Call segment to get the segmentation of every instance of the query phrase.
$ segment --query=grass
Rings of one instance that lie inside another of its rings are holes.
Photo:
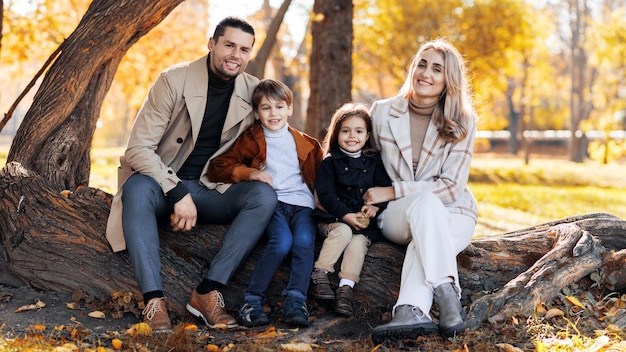
[[[476,237],[491,236],[578,214],[598,212],[610,213],[621,218],[626,218],[626,179],[622,176],[626,171],[624,162],[602,165],[592,161],[581,163],[573,163],[563,160],[551,158],[540,158],[532,159],[528,166],[521,159],[498,155],[476,154],[472,166],[469,185],[478,202],[479,212],[479,222],[476,232]]]

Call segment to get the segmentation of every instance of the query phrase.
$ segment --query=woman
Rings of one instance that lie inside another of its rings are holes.
[[[374,340],[410,338],[438,332],[445,336],[451,336],[466,328],[463,309],[461,305],[456,255],[470,244],[476,224],[477,214],[476,202],[467,185],[474,142],[476,115],[472,106],[469,86],[462,57],[450,43],[441,38],[423,45],[413,59],[405,83],[396,97],[375,102],[371,108],[374,144],[380,150],[383,163],[393,182],[393,186],[370,188],[364,195],[365,204],[374,204],[389,201],[387,209],[378,217],[382,232],[389,241],[407,246],[403,264],[399,296],[390,322],[373,329],[372,336]],[[429,314],[434,299],[439,309],[438,327],[432,320]]]

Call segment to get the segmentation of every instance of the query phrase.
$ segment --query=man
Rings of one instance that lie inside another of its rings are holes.
[[[188,231],[199,221],[210,223],[230,223],[221,245],[201,283],[193,291],[186,308],[210,327],[237,327],[236,320],[226,312],[221,291],[237,268],[248,255],[262,235],[277,203],[276,193],[268,184],[256,181],[227,185],[209,182],[206,173],[210,160],[228,150],[238,136],[255,121],[250,97],[258,82],[257,78],[245,73],[255,39],[254,30],[250,24],[236,17],[227,17],[219,23],[208,43],[209,54],[193,62],[173,66],[162,73],[151,88],[146,99],[135,120],[124,156],[120,158],[119,189],[114,198],[107,227],[107,238],[115,252],[127,248],[145,304],[144,320],[154,331],[166,331],[172,328],[167,311],[160,273],[159,241],[158,222],[169,221],[174,231]]]

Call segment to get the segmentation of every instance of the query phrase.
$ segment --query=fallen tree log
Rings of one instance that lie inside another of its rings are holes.
[[[100,190],[86,187],[70,192],[56,192],[38,175],[13,162],[0,169],[0,283],[6,285],[28,285],[44,291],[74,291],[78,289],[100,300],[110,299],[115,292],[130,292],[140,298],[127,252],[113,253],[104,236],[107,216],[112,196]],[[499,321],[516,312],[531,312],[537,304],[552,299],[565,287],[574,283],[599,286],[611,290],[623,290],[626,283],[625,261],[626,255],[626,222],[610,214],[596,213],[573,216],[488,239],[476,239],[458,256],[460,280],[464,290],[463,303],[469,306],[468,320],[472,328],[488,321]],[[171,301],[174,312],[180,315],[186,314],[184,307],[191,291],[201,279],[219,246],[225,226],[202,224],[186,234],[174,233],[163,227],[161,235],[161,252],[164,289]],[[357,302],[388,309],[394,304],[398,292],[404,248],[384,241],[372,244],[367,256],[361,281],[354,291]],[[261,242],[243,265],[224,291],[227,307],[234,310],[240,302],[262,247]],[[288,279],[289,267],[286,261],[277,273],[268,293],[270,304],[277,303]],[[589,279],[592,272],[596,274],[596,281]]]

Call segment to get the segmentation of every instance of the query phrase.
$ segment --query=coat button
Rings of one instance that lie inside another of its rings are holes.
[[[180,137],[176,139],[176,142],[180,144],[184,143],[183,142],[183,138]]]

